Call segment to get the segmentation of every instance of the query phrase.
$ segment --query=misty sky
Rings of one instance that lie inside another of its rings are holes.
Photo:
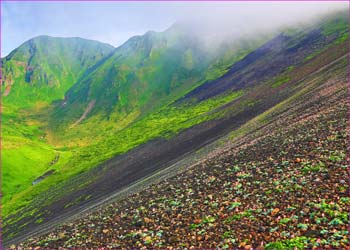
[[[150,30],[163,31],[176,21],[187,20],[195,20],[203,23],[203,25],[212,24],[219,29],[223,30],[227,29],[240,31],[245,30],[263,30],[294,22],[299,22],[338,9],[344,9],[348,7],[348,2],[223,2],[1,2],[2,8],[1,23],[2,27],[1,40],[1,57],[5,56],[21,44],[31,38],[40,35],[46,35],[64,37],[79,37],[92,39],[118,46],[134,35],[140,35]]]

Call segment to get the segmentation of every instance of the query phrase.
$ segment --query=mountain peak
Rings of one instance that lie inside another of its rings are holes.
[[[6,95],[5,102],[19,102],[25,105],[33,102],[42,101],[50,101],[63,98],[64,94],[84,72],[110,53],[115,48],[110,45],[91,40],[76,37],[74,38],[60,38],[43,35],[32,38],[21,45],[2,60],[3,66],[3,84],[7,90]],[[50,91],[46,90],[48,87]]]

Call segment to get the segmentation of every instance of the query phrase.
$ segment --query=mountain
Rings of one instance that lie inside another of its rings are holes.
[[[71,217],[84,210],[89,210],[115,197],[121,197],[136,185],[136,190],[182,169],[203,158],[202,152],[220,145],[223,139],[230,141],[231,137],[244,136],[273,122],[278,122],[281,112],[301,104],[299,112],[310,105],[306,101],[308,96],[325,96],[345,87],[339,83],[332,91],[321,91],[327,82],[343,82],[346,71],[346,60],[349,38],[346,13],[338,13],[303,27],[292,27],[284,30],[278,34],[272,33],[265,36],[254,36],[225,41],[216,47],[207,46],[196,34],[190,33],[180,25],[176,25],[162,33],[149,32],[142,36],[133,37],[123,45],[107,54],[78,73],[73,83],[59,96],[30,101],[31,107],[17,108],[18,112],[13,111],[14,102],[5,109],[2,158],[6,165],[2,173],[5,184],[3,203],[4,227],[4,237],[7,242],[17,242]],[[23,89],[40,85],[39,77]],[[44,108],[37,107],[40,100],[48,101]],[[29,170],[22,176],[16,175],[23,167]],[[12,88],[6,98],[11,99]],[[25,68],[19,71],[25,77]]]
[[[100,60],[112,52],[113,47],[109,45],[95,41],[78,38],[57,38],[46,36],[40,36],[29,40],[13,51],[9,55],[2,59],[3,71],[2,94],[4,103],[14,103],[18,106],[29,106],[37,101],[50,102],[56,99],[62,99],[65,93],[82,75],[85,71],[94,65]]]
[[[189,32],[183,24],[178,23],[163,32],[148,32],[141,36],[132,37],[126,43],[114,50],[112,54],[105,58],[91,69],[71,88],[67,92],[64,99],[54,109],[51,123],[54,129],[65,129],[79,124],[84,120],[97,115],[99,120],[106,119],[118,122],[126,116],[136,112],[142,115],[173,101],[184,93],[212,77],[218,77],[233,63],[265,42],[268,38],[262,37],[254,37],[248,42],[242,39],[238,39],[229,44],[220,44],[226,49],[209,49],[204,46],[202,39],[196,34]]]
[[[53,104],[48,123],[47,129],[50,135],[50,142],[60,147],[78,145],[87,146],[112,137],[114,133],[158,110],[181,97],[186,93],[205,82],[217,78],[226,72],[230,65],[260,46],[270,38],[273,34],[257,35],[250,38],[239,37],[227,42],[219,42],[217,46],[208,47],[197,33],[190,32],[182,23],[176,23],[164,32],[148,32],[141,36],[132,37],[124,44],[116,49],[108,56],[99,62],[92,68],[86,71],[83,77],[67,91],[64,99]]]

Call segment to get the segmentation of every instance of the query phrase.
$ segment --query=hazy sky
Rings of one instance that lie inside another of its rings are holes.
[[[116,46],[120,45],[133,35],[140,35],[150,30],[163,31],[177,21],[185,19],[195,19],[200,22],[204,21],[203,26],[209,23],[215,23],[216,27],[223,29],[242,30],[258,29],[260,30],[311,18],[317,15],[329,12],[335,9],[347,8],[348,2],[1,2],[2,11],[1,16],[2,33],[1,56],[3,57],[28,39],[40,35],[47,35],[65,37],[80,37],[97,40]]]

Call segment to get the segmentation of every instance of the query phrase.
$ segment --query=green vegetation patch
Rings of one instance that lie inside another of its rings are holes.
[[[276,88],[290,81],[291,80],[290,76],[281,75],[283,76],[279,76],[272,85],[273,88]]]
[[[306,237],[298,237],[290,239],[281,241],[273,242],[266,244],[265,249],[268,250],[286,250],[305,249],[310,239]]]

